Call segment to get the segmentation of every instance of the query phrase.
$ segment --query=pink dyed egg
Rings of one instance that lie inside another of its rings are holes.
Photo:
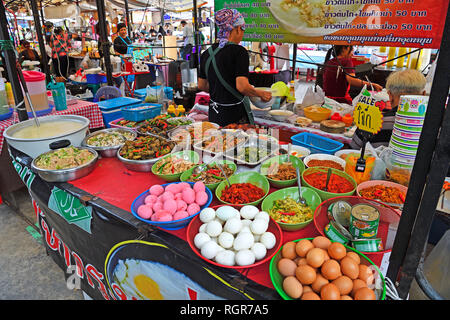
[[[168,212],[173,215],[177,210],[177,202],[174,200],[170,200],[170,199],[166,201],[165,201],[163,205],[163,210],[167,211]]]
[[[180,190],[179,192],[181,192],[185,189],[189,188],[190,190],[191,186],[189,183],[185,182],[181,182],[177,184],[179,186]]]
[[[181,200],[176,200],[177,206],[177,211],[184,211],[186,210],[188,205],[187,204],[185,201]]]
[[[145,204],[152,204],[156,202],[158,197],[155,195],[149,194],[151,195],[146,196],[145,201],[144,199]]]
[[[137,213],[141,218],[146,219],[150,219],[153,213],[152,207],[149,205],[142,205],[137,208]]]
[[[173,215],[173,219],[176,220],[178,220],[186,218],[189,216],[188,212],[184,211],[178,211]]]
[[[153,195],[158,196],[162,195],[164,192],[164,187],[163,187],[160,185],[154,185],[149,188],[149,193]]]
[[[193,190],[197,193],[201,192],[205,192],[205,184],[201,181],[199,181],[195,183],[193,187]]]
[[[152,220],[154,216],[155,218],[154,222],[155,221],[161,221],[159,222],[166,221],[172,221],[173,219],[172,214],[164,210],[159,210],[161,211],[157,211],[152,217]]]
[[[182,196],[183,197],[181,192],[180,192],[176,194],[175,193],[174,199],[177,200],[182,200]]]
[[[188,206],[187,211],[190,216],[195,214],[200,211],[200,206],[198,204],[194,203],[193,203]]]
[[[195,191],[193,189],[187,188],[189,189],[184,189],[182,193],[182,200],[186,202],[188,204],[194,203],[195,201]]]
[[[165,191],[171,192],[171,193],[175,195],[176,194],[180,192],[181,190],[180,186],[177,184],[170,184],[166,186]]]
[[[165,202],[169,200],[173,200],[174,198],[174,194],[168,191],[166,191],[162,194],[161,199],[162,197],[162,202]]]
[[[201,191],[196,193],[195,203],[196,203],[200,206],[202,206],[206,204],[208,199],[208,196],[206,192],[205,191]]]
[[[155,212],[159,211],[163,209],[163,203],[161,202],[157,202],[153,204],[153,208],[152,206],[154,212]]]

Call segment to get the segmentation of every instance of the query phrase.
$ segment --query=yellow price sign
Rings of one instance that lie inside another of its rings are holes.
[[[354,109],[353,118],[355,123],[357,127],[361,130],[369,132],[375,134],[381,130],[383,121],[383,116],[378,106],[375,105],[374,99],[369,99],[370,101],[365,102],[359,101]],[[369,103],[374,101],[374,104]]]

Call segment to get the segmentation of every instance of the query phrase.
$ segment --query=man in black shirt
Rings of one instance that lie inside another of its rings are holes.
[[[248,123],[250,114],[249,106],[245,106],[245,97],[252,96],[260,97],[263,101],[267,101],[271,99],[271,93],[263,90],[256,89],[248,82],[249,70],[249,56],[247,50],[239,45],[243,38],[245,22],[241,14],[237,10],[223,9],[216,12],[216,23],[219,28],[218,37],[219,43],[215,44],[201,55],[198,83],[199,89],[210,93],[209,121],[225,126],[232,123]],[[217,73],[214,67],[214,59],[217,66]],[[213,58],[210,59],[211,53],[213,51]]]

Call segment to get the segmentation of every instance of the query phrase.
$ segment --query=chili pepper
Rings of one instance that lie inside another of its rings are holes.
[[[399,199],[400,198],[402,202],[405,202],[405,197],[403,193],[400,193],[399,195]]]
[[[289,222],[284,220],[280,220],[280,222],[285,223],[289,223]]]
[[[165,163],[161,165],[158,171],[160,173],[162,173],[163,168],[168,164],[169,164],[169,162],[165,162]]]
[[[380,190],[376,190],[375,192],[374,190],[374,194],[376,197],[380,197],[382,195],[382,191]]]
[[[172,173],[173,175],[175,171],[175,168],[173,164],[172,167],[172,171],[171,169]]]
[[[213,178],[221,180],[225,179],[225,177],[215,176],[217,175],[212,175]]]
[[[281,212],[282,215],[294,216],[296,213],[294,212]]]

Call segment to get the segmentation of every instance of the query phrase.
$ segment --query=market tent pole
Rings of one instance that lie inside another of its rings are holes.
[[[128,33],[130,37],[132,36],[131,31],[131,24],[129,8],[128,4],[128,0],[124,0],[125,9],[126,21],[128,32]]]
[[[113,86],[112,68],[110,56],[110,44],[108,38],[106,25],[106,21],[105,6],[104,0],[96,0],[97,9],[98,15],[98,20],[100,33],[100,37],[99,42],[102,49],[107,80],[108,86]]]
[[[293,48],[293,63],[291,75],[291,80],[295,80],[295,71],[296,67],[297,51],[297,43],[294,43]]]
[[[42,1],[42,0],[40,2],[40,12],[42,21],[42,25],[44,25],[45,21],[43,8]],[[77,4],[78,6],[78,2],[77,0]]]
[[[2,51],[4,51],[4,59],[6,68],[11,85],[19,119],[19,121],[23,121],[28,119],[28,115],[24,103],[24,97],[20,82],[19,81],[18,73],[16,65],[17,62],[15,54],[14,49],[9,32],[7,27],[8,23],[6,15],[6,10],[3,1],[0,1],[0,39],[2,42]],[[8,46],[8,41],[12,45]]]
[[[40,50],[41,58],[41,65],[42,69],[46,76],[46,80],[48,84],[51,80],[50,70],[49,72],[47,56],[45,48],[45,44],[44,39],[42,33],[42,28],[39,17],[39,12],[36,0],[31,0],[31,7],[33,15],[35,26],[35,28],[38,40]]]
[[[416,158],[410,180],[404,207],[391,253],[389,265],[386,275],[394,282],[399,280],[398,294],[402,297],[406,297],[409,291],[412,280],[416,273],[418,264],[426,243],[442,186],[449,165],[450,135],[450,113],[446,104],[449,92],[450,54],[450,8],[448,8],[440,51],[421,135]]]
[[[197,1],[198,0],[193,0],[193,14],[194,34],[194,44],[195,50],[194,55],[195,63],[195,67],[199,68],[199,59],[200,55],[198,51],[199,49],[200,51],[199,44],[198,26]]]

